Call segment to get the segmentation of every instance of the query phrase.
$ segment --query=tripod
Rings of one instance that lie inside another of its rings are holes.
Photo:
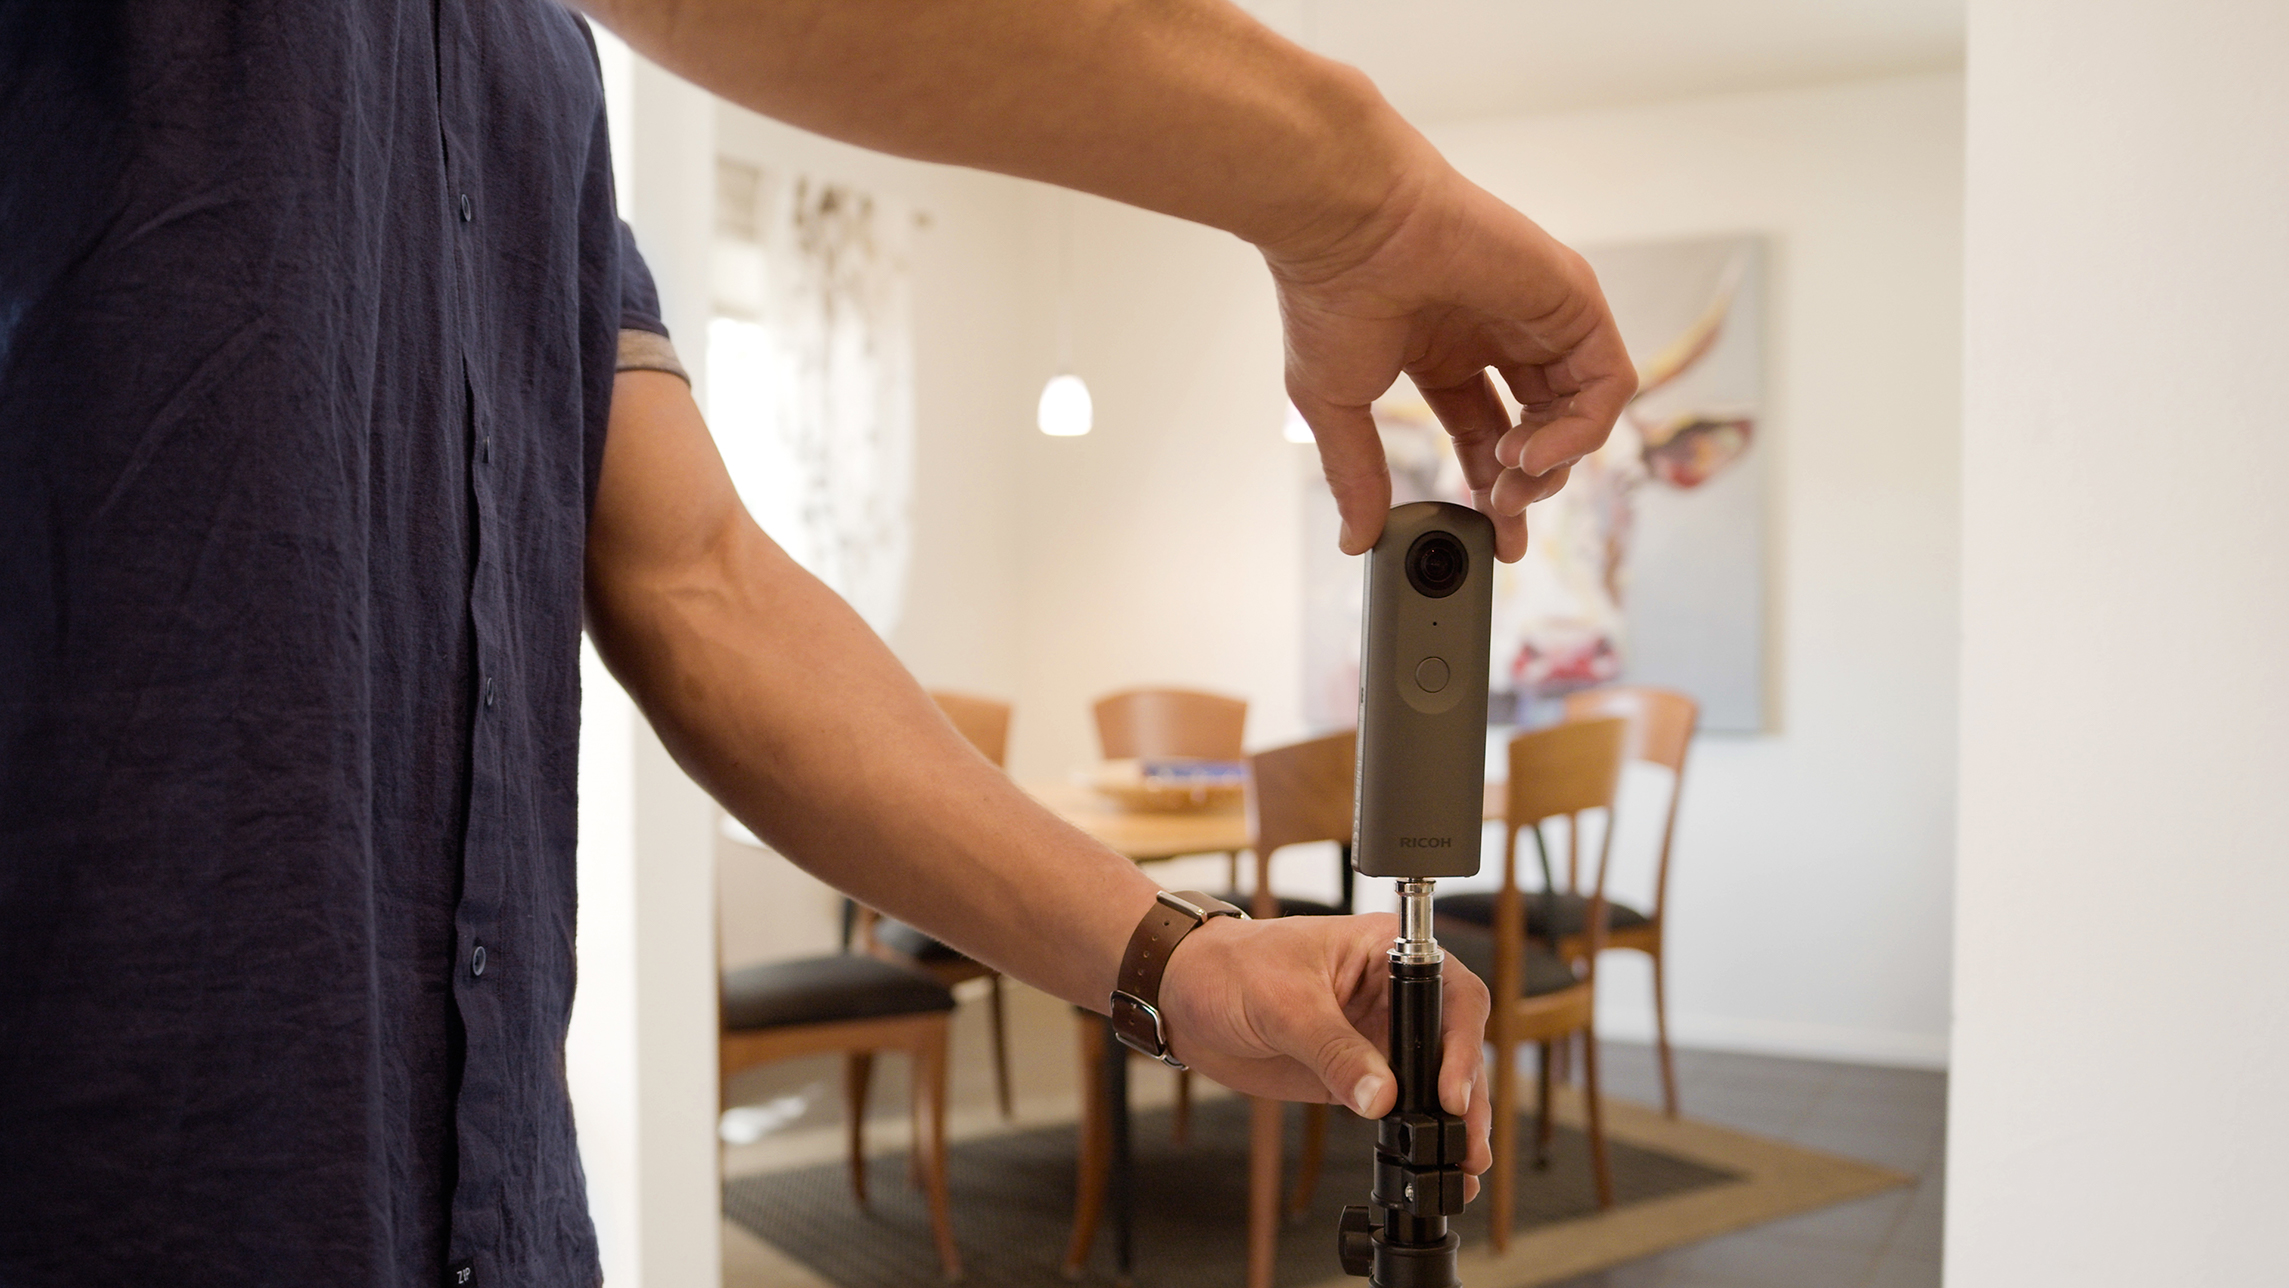
[[[1448,1218],[1462,1213],[1466,1131],[1463,1119],[1445,1112],[1439,1102],[1438,1081],[1441,1058],[1443,953],[1433,936],[1432,879],[1404,878],[1396,882],[1401,901],[1401,933],[1388,954],[1390,977],[1389,1047],[1398,1093],[1393,1111],[1379,1121],[1371,1204],[1346,1207],[1339,1230],[1339,1255],[1346,1274],[1367,1277],[1374,1288],[1459,1288],[1456,1261],[1460,1238],[1447,1228]]]

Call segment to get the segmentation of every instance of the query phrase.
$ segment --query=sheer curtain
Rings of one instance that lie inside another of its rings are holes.
[[[846,598],[879,634],[891,632],[901,610],[909,560],[914,416],[910,266],[914,212],[847,186],[766,170],[726,158],[718,161],[713,317],[708,331],[709,419],[737,489],[754,518],[797,560]]]

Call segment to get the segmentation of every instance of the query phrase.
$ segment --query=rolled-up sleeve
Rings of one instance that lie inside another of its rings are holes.
[[[622,277],[621,314],[616,371],[653,370],[666,372],[690,383],[689,374],[681,364],[660,313],[656,287],[629,226],[624,221],[620,224]]]

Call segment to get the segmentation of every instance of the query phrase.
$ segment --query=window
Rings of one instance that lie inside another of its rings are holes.
[[[724,157],[719,159],[712,315],[708,333],[709,419],[739,495],[759,524],[797,560],[847,599],[878,633],[890,633],[902,607],[909,556],[914,410],[909,256],[913,213],[848,186],[786,176]]]

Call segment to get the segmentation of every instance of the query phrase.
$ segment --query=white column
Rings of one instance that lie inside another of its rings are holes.
[[[1970,11],[1961,801],[1946,1273],[1953,1288],[2282,1283],[2281,1224],[2289,1199],[2289,775],[2289,76],[2289,7],[2276,0],[1972,0]]]
[[[566,1056],[608,1285],[614,1288],[716,1288],[721,1282],[720,1188],[715,1137],[717,986],[711,802],[679,769],[590,651],[584,661],[579,987]],[[696,382],[704,381],[707,265],[714,192],[713,101],[704,93],[644,62],[599,30],[624,214],[634,228],[660,290],[666,321]]]

